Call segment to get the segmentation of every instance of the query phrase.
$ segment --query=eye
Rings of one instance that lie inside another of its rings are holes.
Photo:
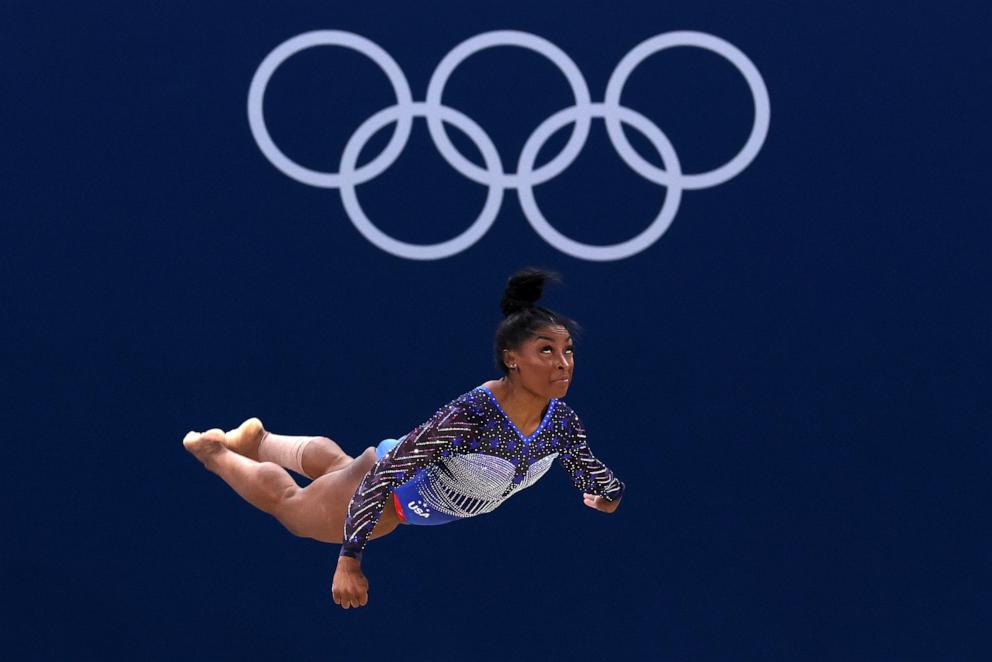
[[[542,353],[551,353],[553,349],[549,346],[545,346],[538,350]]]
[[[568,354],[574,354],[574,349],[573,347],[569,347],[565,349],[565,353]]]

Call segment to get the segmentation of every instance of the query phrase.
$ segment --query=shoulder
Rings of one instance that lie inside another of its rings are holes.
[[[562,400],[555,400],[555,414],[564,420],[568,420],[574,422],[579,422],[579,418],[575,411],[566,403]]]
[[[555,406],[554,417],[556,426],[561,434],[568,438],[575,440],[585,438],[586,432],[584,425],[574,410],[566,403],[560,400],[555,400]]]
[[[469,420],[477,418],[483,413],[483,409],[487,402],[486,394],[478,387],[460,395],[437,410],[431,418],[432,421],[447,418],[454,418],[464,420]]]

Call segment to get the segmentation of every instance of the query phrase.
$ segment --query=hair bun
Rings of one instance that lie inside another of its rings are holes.
[[[534,268],[524,268],[513,274],[508,280],[500,305],[502,311],[505,317],[524,309],[532,306],[541,298],[545,282],[559,282],[559,277],[556,273]]]

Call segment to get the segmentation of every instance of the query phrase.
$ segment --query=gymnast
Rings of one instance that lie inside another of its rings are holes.
[[[439,409],[432,418],[398,439],[387,439],[353,459],[327,437],[287,436],[267,432],[256,417],[227,432],[217,429],[186,434],[184,447],[250,504],[273,516],[294,535],[342,545],[332,583],[333,601],[344,608],[366,606],[369,585],[360,567],[365,543],[393,532],[400,525],[435,525],[490,512],[514,494],[538,481],[556,458],[582,493],[584,505],[609,514],[617,510],[625,485],[589,451],[583,424],[562,400],[572,380],[574,367],[573,321],[538,305],[545,283],[557,276],[537,269],[523,269],[509,278],[501,303],[504,318],[497,328],[494,345],[496,365],[504,376],[484,383]],[[307,487],[299,487],[286,469],[313,480]]]

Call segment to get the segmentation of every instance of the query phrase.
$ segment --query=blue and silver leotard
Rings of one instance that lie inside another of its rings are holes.
[[[409,524],[439,524],[491,512],[511,496],[539,480],[557,458],[578,489],[615,501],[623,495],[624,485],[609,469],[593,456],[586,442],[585,430],[575,413],[563,401],[551,400],[542,421],[533,434],[525,437],[505,413],[494,396],[487,388],[480,386],[439,409],[430,420],[416,428],[396,443],[379,445],[380,458],[362,481],[348,507],[341,555],[359,559],[388,499],[393,498],[398,509],[397,514]]]

